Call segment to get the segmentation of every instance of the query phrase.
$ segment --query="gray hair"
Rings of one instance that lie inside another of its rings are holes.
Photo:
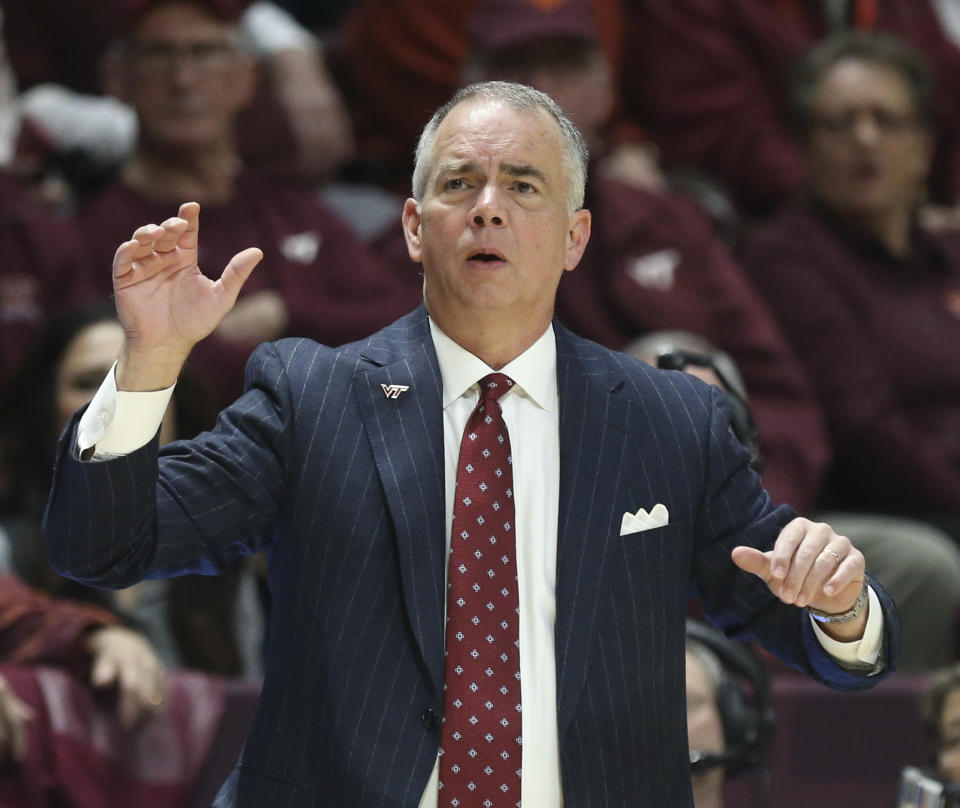
[[[422,200],[428,181],[429,161],[432,156],[436,134],[440,125],[453,109],[462,103],[475,100],[502,101],[523,112],[546,111],[558,126],[565,145],[563,161],[569,179],[568,198],[568,208],[571,213],[583,206],[589,154],[584,138],[576,126],[549,95],[523,84],[500,81],[489,81],[470,84],[462,88],[445,104],[436,111],[423,129],[416,148],[412,187],[413,196],[418,202]]]

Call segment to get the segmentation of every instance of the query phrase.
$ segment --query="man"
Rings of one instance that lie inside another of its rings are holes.
[[[412,259],[423,264],[425,305],[366,341],[335,350],[291,339],[258,349],[248,368],[248,391],[221,418],[215,432],[165,449],[159,486],[151,422],[132,425],[165,400],[192,345],[216,327],[260,257],[256,248],[237,253],[217,282],[197,269],[198,206],[190,202],[165,224],[144,226],[118,248],[114,268],[117,305],[128,337],[115,370],[88,409],[78,435],[75,420],[65,432],[46,522],[46,541],[54,565],[80,579],[118,586],[147,575],[216,570],[233,556],[269,544],[274,603],[263,694],[242,761],[220,794],[221,806],[518,805],[538,806],[691,805],[683,691],[684,609],[691,579],[698,585],[706,612],[730,634],[752,634],[793,664],[836,687],[865,688],[890,671],[900,639],[894,605],[879,587],[865,587],[863,555],[831,530],[773,508],[731,432],[721,394],[682,374],[665,375],[550,324],[560,275],[575,268],[590,235],[590,213],[581,207],[587,155],[578,132],[550,98],[522,85],[492,83],[468,86],[436,113],[421,139],[413,186],[402,217]],[[797,606],[817,609],[828,636]]]
[[[831,506],[867,508],[934,521],[960,540],[960,239],[955,232],[932,232],[917,219],[933,154],[933,85],[924,55],[894,38],[878,34],[841,34],[822,43],[800,65],[792,95],[804,144],[809,196],[747,242],[742,261],[766,296],[819,394],[836,446],[834,474],[826,493]]]
[[[777,211],[803,191],[806,175],[803,155],[790,130],[788,91],[791,66],[827,35],[844,31],[884,31],[902,38],[926,53],[935,66],[939,90],[936,103],[937,169],[930,177],[930,199],[954,207],[960,194],[960,91],[957,84],[960,51],[945,35],[930,0],[838,0],[827,2],[796,0],[631,0],[624,74],[624,94],[629,111],[648,123],[667,164],[693,165],[710,171],[725,183],[741,208],[761,217]]]
[[[166,218],[172,200],[196,199],[205,206],[204,263],[220,267],[228,261],[238,236],[264,247],[264,264],[236,306],[194,358],[218,404],[225,405],[240,393],[243,367],[252,349],[262,341],[296,333],[335,345],[368,334],[409,309],[398,298],[391,274],[343,223],[318,201],[313,191],[271,180],[243,165],[236,138],[237,117],[251,100],[256,74],[254,61],[237,25],[239,10],[234,4],[202,0],[148,0],[129,16],[125,36],[115,43],[105,67],[106,89],[135,108],[140,129],[135,150],[120,170],[118,178],[80,208],[77,218],[91,266],[103,266],[111,259],[117,244],[142,222]],[[108,277],[87,272],[80,280],[76,297],[105,298],[111,291]]]

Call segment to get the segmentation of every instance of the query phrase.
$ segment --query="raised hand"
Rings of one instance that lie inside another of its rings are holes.
[[[118,366],[117,381],[122,390],[157,389],[173,383],[193,346],[213,331],[233,305],[245,281],[263,256],[258,248],[248,248],[235,255],[216,280],[206,277],[197,265],[200,205],[189,201],[180,206],[178,214],[159,225],[144,225],[117,249],[113,265],[113,283],[118,315],[125,332],[125,344]]]
[[[825,612],[838,614],[853,608],[865,581],[865,558],[846,537],[836,534],[829,525],[798,518],[788,523],[779,534],[772,550],[762,552],[753,547],[741,546],[733,549],[732,558],[739,567],[760,577],[782,602],[802,607],[809,606]],[[824,625],[824,631],[838,639],[859,639],[866,622],[866,611],[850,623]]]

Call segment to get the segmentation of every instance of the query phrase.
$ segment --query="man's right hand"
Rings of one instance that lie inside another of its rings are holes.
[[[180,206],[178,215],[158,225],[146,225],[135,231],[131,240],[119,245],[113,264],[113,283],[118,315],[125,332],[125,341],[118,364],[116,379],[120,390],[156,390],[173,385],[193,346],[213,331],[234,304],[242,286],[263,255],[258,248],[245,249],[233,257],[217,281],[206,277],[197,264],[200,204],[189,202]]]

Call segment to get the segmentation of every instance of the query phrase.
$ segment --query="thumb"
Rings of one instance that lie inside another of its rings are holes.
[[[224,294],[231,302],[235,301],[243,285],[253,270],[263,258],[263,252],[258,248],[248,248],[233,256],[221,275],[220,282]]]
[[[765,553],[753,547],[745,546],[737,546],[732,552],[732,561],[740,568],[749,573],[756,575],[767,583],[771,577],[771,568],[770,553]]]

